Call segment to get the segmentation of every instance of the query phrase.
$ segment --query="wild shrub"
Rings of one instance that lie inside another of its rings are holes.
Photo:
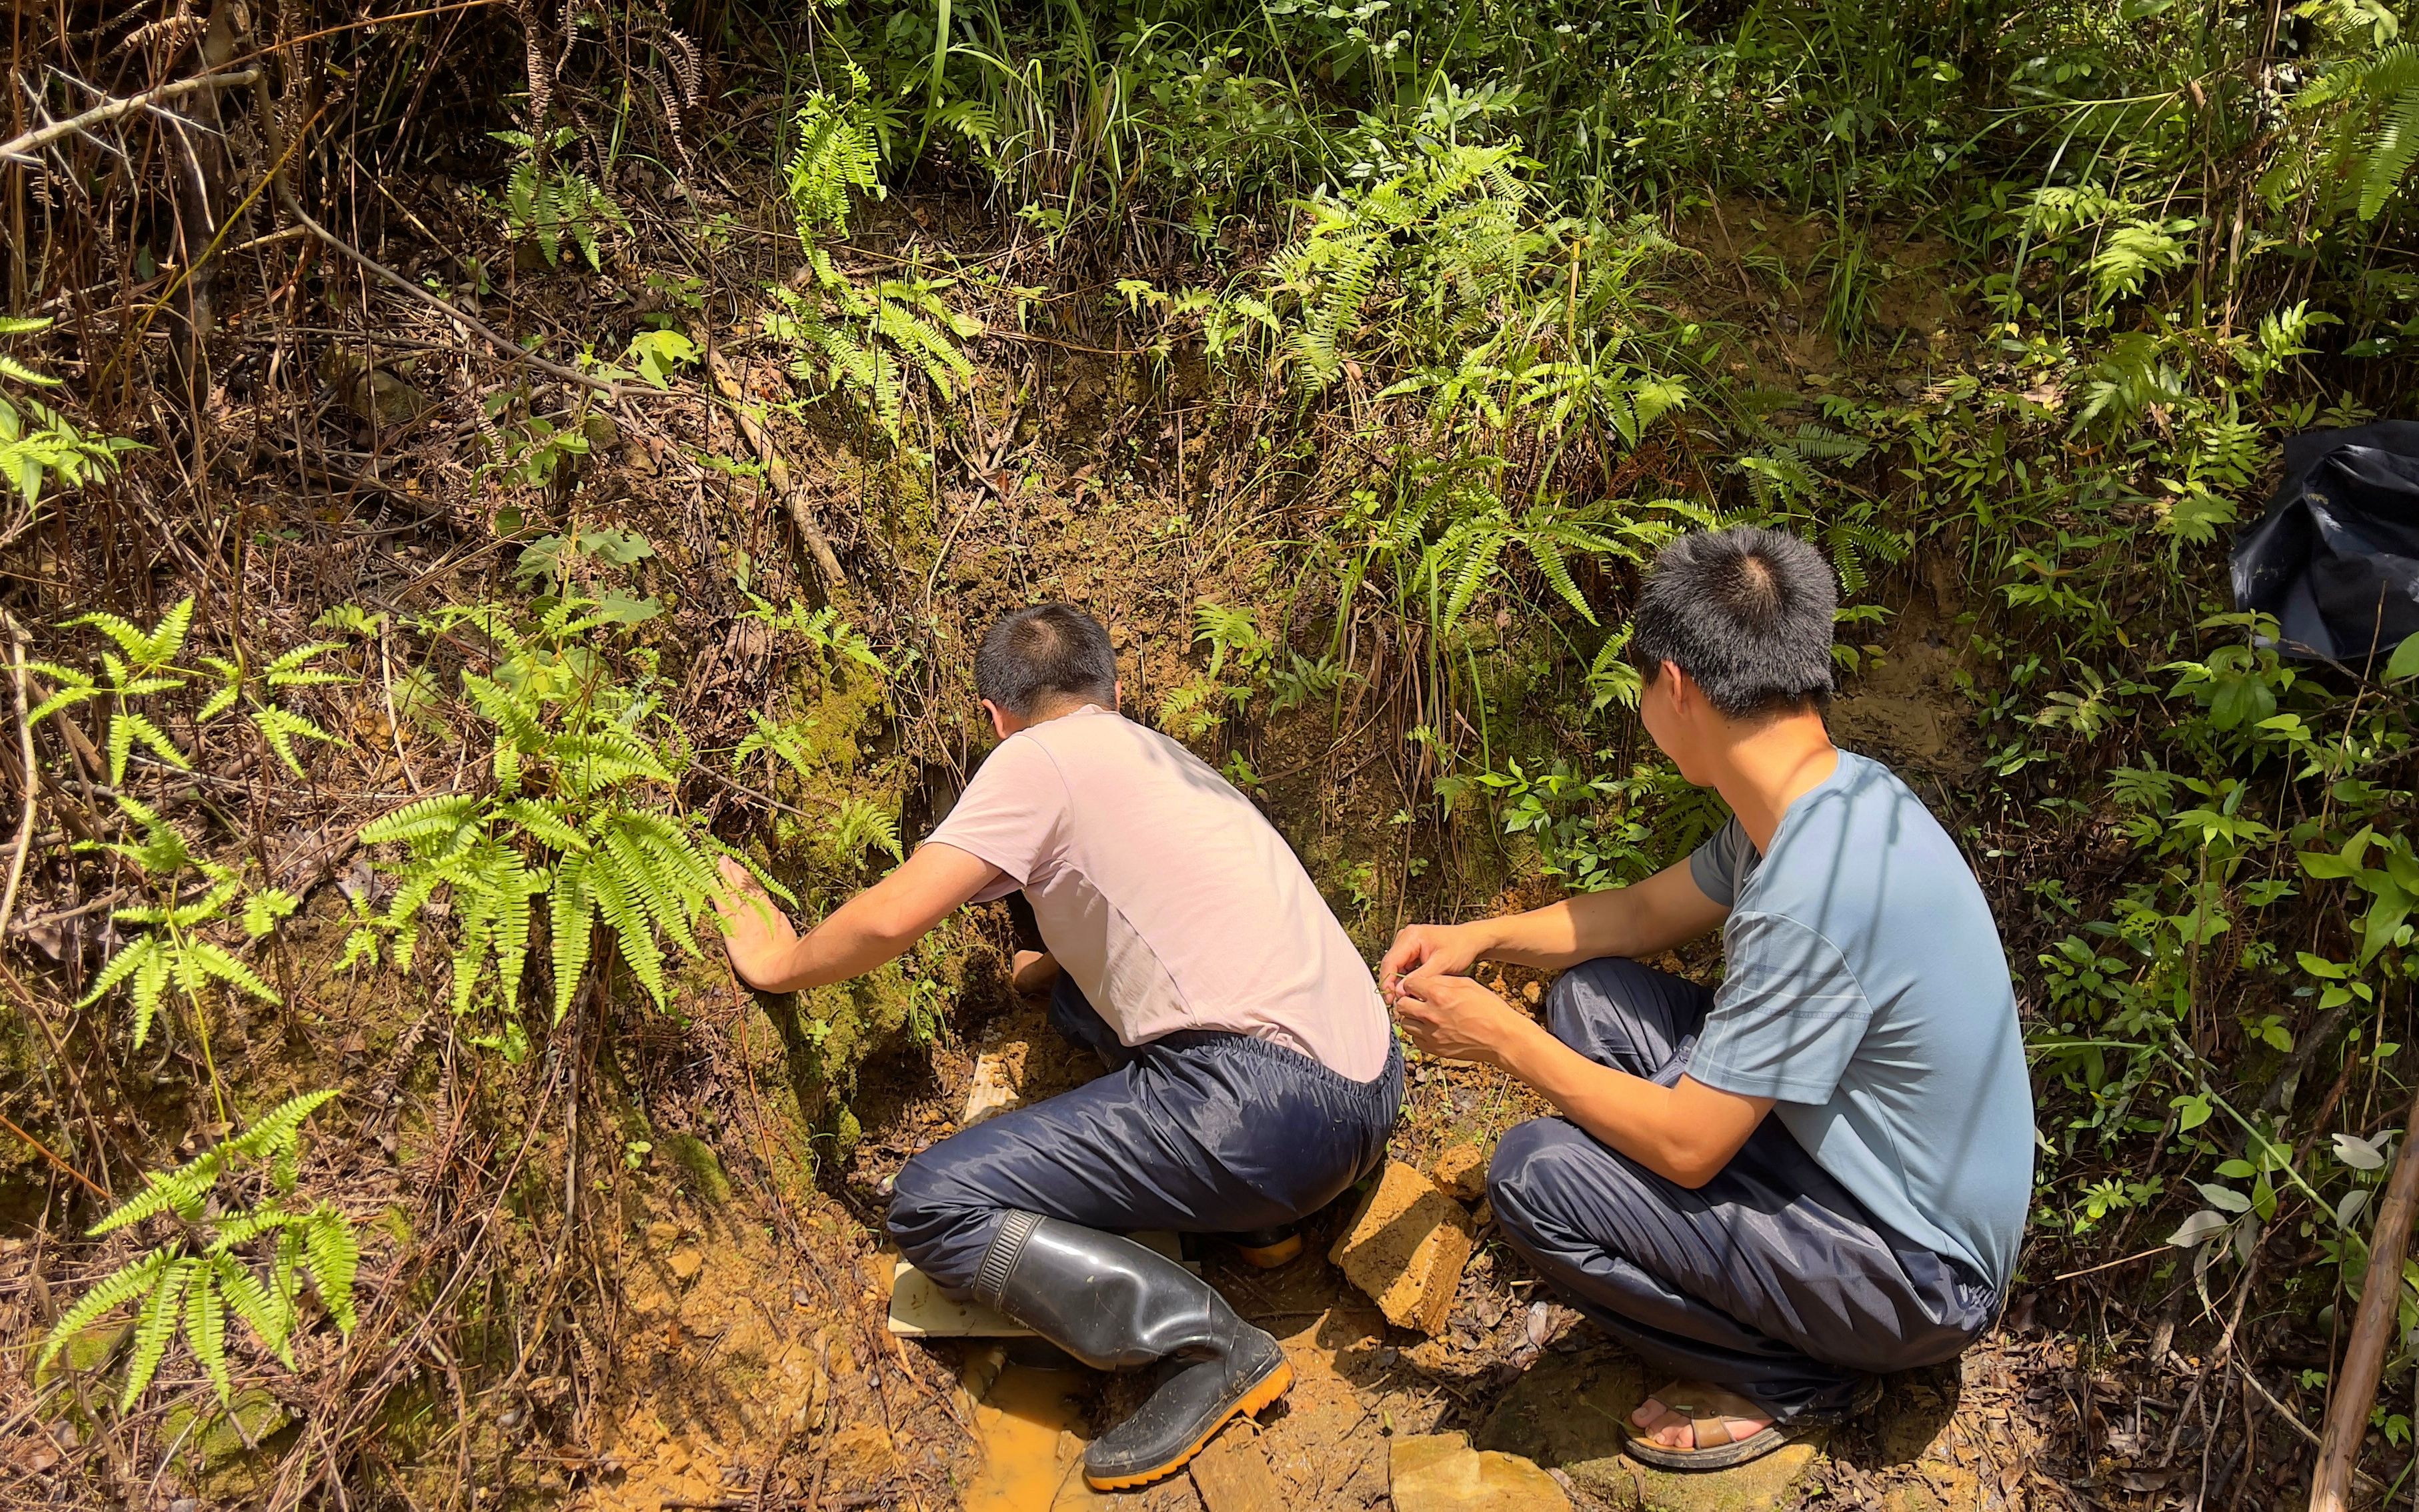
[[[506,1020],[506,1045],[519,1045],[514,1015],[543,918],[552,980],[551,1015],[559,1023],[586,976],[597,927],[608,930],[633,976],[657,1006],[669,1005],[666,945],[693,960],[702,955],[692,922],[718,893],[715,860],[733,854],[673,801],[686,754],[649,694],[615,677],[597,647],[632,615],[572,594],[524,618],[496,604],[454,608],[432,618],[430,631],[476,630],[494,649],[490,669],[460,673],[464,710],[490,730],[486,786],[422,799],[363,827],[362,844],[395,849],[379,866],[394,878],[394,893],[382,913],[357,919],[339,968],[385,958],[398,969],[410,970],[433,916],[449,921],[452,1011],[470,1013],[485,989]]]
[[[172,987],[191,1004],[199,1026],[203,996],[210,982],[275,1005],[281,996],[252,966],[210,936],[236,923],[248,943],[264,940],[300,905],[296,896],[275,886],[249,887],[237,870],[194,854],[183,835],[143,803],[119,793],[115,799],[122,812],[144,831],[143,841],[79,842],[79,849],[112,855],[134,868],[154,890],[155,903],[115,909],[112,921],[140,929],[99,970],[77,1008],[92,1007],[124,985],[134,1011],[131,1041],[139,1049]],[[188,896],[191,873],[199,873],[206,887],[198,897]]]
[[[15,490],[29,516],[49,486],[73,490],[116,469],[119,457],[139,446],[130,439],[86,435],[58,412],[25,394],[0,390],[0,485]],[[62,381],[0,351],[0,380],[28,388],[56,388]],[[39,333],[52,326],[50,317],[0,316],[0,337]]]
[[[135,1311],[118,1410],[130,1412],[150,1385],[179,1335],[224,1405],[232,1396],[231,1317],[244,1325],[257,1346],[291,1370],[296,1364],[291,1343],[303,1323],[300,1305],[306,1281],[341,1334],[350,1335],[357,1322],[353,1292],[361,1257],[351,1220],[327,1200],[298,1211],[286,1205],[298,1183],[300,1132],[304,1119],[338,1094],[327,1089],[292,1098],[174,1171],[146,1173],[145,1187],[87,1230],[96,1239],[158,1219],[173,1227],[162,1242],[93,1285],[59,1316],[36,1356],[37,1377],[44,1376],[72,1341],[111,1313],[131,1305]],[[266,1242],[266,1254],[247,1254]]]
[[[114,613],[91,612],[64,622],[68,627],[88,626],[100,630],[116,649],[100,652],[101,676],[51,662],[29,663],[29,670],[57,684],[56,690],[27,714],[30,724],[92,701],[107,699],[111,708],[106,748],[112,785],[122,785],[136,744],[167,766],[190,770],[192,758],[162,728],[159,698],[189,687],[199,672],[177,663],[192,627],[195,600],[188,596],[147,630]],[[311,664],[340,646],[331,640],[293,647],[255,670],[238,646],[234,656],[199,658],[219,686],[192,716],[194,726],[207,724],[239,707],[268,748],[297,776],[305,775],[293,743],[298,739],[331,742],[335,737],[279,699],[283,690],[346,682],[350,679]]]

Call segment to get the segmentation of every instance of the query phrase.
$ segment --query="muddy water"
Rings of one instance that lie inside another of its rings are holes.
[[[982,1451],[981,1467],[963,1496],[964,1512],[1048,1512],[1070,1479],[1080,1485],[1080,1413],[1071,1396],[1084,1380],[1078,1372],[1043,1370],[1012,1364],[1003,1366],[977,1407],[975,1431]]]

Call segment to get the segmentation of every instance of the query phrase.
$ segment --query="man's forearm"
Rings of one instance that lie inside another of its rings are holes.
[[[1592,957],[1582,949],[1579,919],[1573,914],[1574,900],[1566,900],[1524,912],[1478,921],[1464,926],[1480,944],[1477,958],[1545,970],[1561,970]]]
[[[860,893],[791,945],[785,953],[769,966],[746,973],[751,986],[763,991],[779,993],[810,990],[870,972],[904,953],[924,932],[913,922],[890,917],[894,913],[870,893]]]
[[[1585,961],[1609,957],[1644,959],[1718,927],[1728,908],[1706,898],[1684,861],[1629,887],[1581,894],[1538,908],[1466,927],[1479,931],[1480,958],[1557,971]]]

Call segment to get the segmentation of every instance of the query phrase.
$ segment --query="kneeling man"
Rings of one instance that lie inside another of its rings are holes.
[[[988,1119],[917,1155],[897,1176],[887,1226],[906,1257],[942,1286],[978,1297],[1097,1369],[1167,1362],[1162,1384],[1138,1411],[1088,1447],[1085,1473],[1096,1489],[1137,1486],[1181,1467],[1226,1420],[1273,1403],[1292,1380],[1281,1348],[1184,1267],[1112,1231],[1155,1229],[1250,1235],[1256,1243],[1330,1202],[1379,1163],[1402,1098],[1402,1065],[1372,976],[1291,850],[1247,799],[1178,743],[1121,717],[1113,647],[1100,624],[1071,606],[1045,605],[1009,614],[988,634],[975,663],[978,687],[1000,741],[942,824],[906,863],[800,937],[759,901],[726,907],[729,951],[739,974],[763,991],[792,991],[839,981],[894,959],[957,906],[1022,890],[1050,953],[1019,971],[1020,983],[1056,970],[1052,1022],[1110,1064],[1110,1073],[1054,1099]],[[753,891],[743,870],[726,862],[724,875],[736,891]]]
[[[1637,1411],[1630,1452],[1667,1469],[1711,1469],[1742,1462],[1871,1404],[1878,1374],[1949,1360],[1993,1319],[2012,1273],[2030,1192],[2034,1134],[2030,1092],[2007,962],[1983,894],[1954,842],[1911,791],[1882,764],[1835,748],[1826,732],[1836,589],[1826,562],[1801,539],[1767,530],[1736,529],[1676,540],[1652,568],[1638,609],[1631,650],[1645,678],[1639,711],[1650,735],[1689,782],[1718,789],[1735,817],[1688,858],[1637,885],[1480,923],[1407,928],[1390,948],[1379,976],[1411,1038],[1428,1052],[1502,1067],[1537,1089],[1564,1115],[1514,1127],[1497,1146],[1488,1191],[1504,1235],[1573,1305],[1672,1379]],[[1486,959],[1561,971],[1540,1026],[1461,974]],[[1721,926],[1727,976],[1714,990],[1637,964]]]

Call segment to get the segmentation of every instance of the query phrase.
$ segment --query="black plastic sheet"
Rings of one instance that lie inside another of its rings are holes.
[[[2285,474],[2263,517],[2238,536],[2230,563],[2237,609],[2268,613],[2280,625],[2279,649],[2288,655],[2330,660],[2360,672],[2380,671],[2397,644],[2419,630],[2419,422],[2385,421],[2353,428],[2305,433],[2284,442]]]

